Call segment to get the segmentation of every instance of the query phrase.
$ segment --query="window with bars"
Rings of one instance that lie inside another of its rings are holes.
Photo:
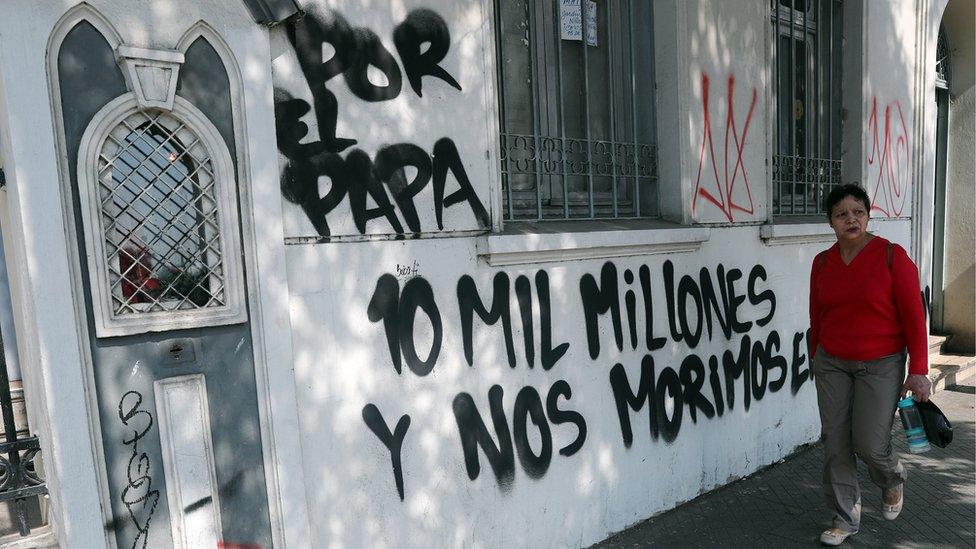
[[[950,60],[951,53],[949,48],[944,26],[944,24],[940,24],[937,38],[936,59],[936,87],[942,89],[948,89],[948,83],[951,77]]]
[[[807,215],[823,213],[823,199],[833,186],[841,184],[841,114],[842,80],[841,76],[842,8],[840,0],[770,0],[770,15],[775,37],[773,44],[773,86],[775,101],[773,176],[773,215]]]
[[[98,161],[98,197],[112,315],[119,316],[159,311],[200,309],[225,305],[223,264],[219,212],[217,205],[214,169],[206,147],[194,132],[170,114],[160,111],[137,111],[125,118],[111,130],[102,145]]]
[[[656,216],[658,212],[656,181],[656,163],[651,3],[643,0],[495,0],[501,133],[501,166],[504,220],[582,219]]]

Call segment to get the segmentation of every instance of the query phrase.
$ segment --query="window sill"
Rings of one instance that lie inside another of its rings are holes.
[[[818,217],[816,221],[808,218],[804,218],[791,222],[783,222],[778,220],[774,223],[762,225],[760,229],[760,237],[767,246],[832,242],[836,240],[836,235],[824,219]]]
[[[684,226],[658,220],[609,220],[605,221],[582,221],[509,224],[504,232],[491,234],[479,242],[479,254],[492,266],[502,266],[639,256],[652,254],[694,252],[710,237],[710,228]]]

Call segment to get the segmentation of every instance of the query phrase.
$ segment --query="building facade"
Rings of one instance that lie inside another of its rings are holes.
[[[38,435],[49,502],[50,539],[67,547],[584,546],[767,465],[820,436],[806,340],[809,266],[815,254],[834,242],[821,201],[836,184],[859,183],[872,197],[871,230],[905,247],[918,265],[934,332],[950,331],[961,351],[973,347],[973,6],[964,0],[606,0],[248,1],[194,2],[98,0],[43,3],[10,0],[0,23],[0,138],[5,179],[2,219],[12,322],[1,327],[21,372],[31,431]]]

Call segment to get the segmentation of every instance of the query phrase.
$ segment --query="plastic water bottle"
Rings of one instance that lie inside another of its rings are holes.
[[[897,405],[899,413],[905,432],[908,443],[909,451],[914,454],[926,452],[931,448],[925,432],[920,413],[912,397],[905,397],[899,401]]]

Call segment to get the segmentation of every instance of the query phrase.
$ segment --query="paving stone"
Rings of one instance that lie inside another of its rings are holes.
[[[830,514],[823,501],[821,478],[823,450],[819,443],[801,450],[781,462],[754,475],[703,495],[675,509],[644,521],[594,546],[600,549],[633,548],[719,548],[806,547],[817,546],[820,532],[830,526]],[[896,420],[893,429],[893,444],[909,471],[903,513],[894,521],[884,521],[880,511],[881,490],[870,481],[865,467],[859,460],[859,480],[862,490],[862,531],[845,541],[844,547],[948,548],[973,548],[976,544],[976,439],[974,435],[974,389],[971,384],[939,391],[934,399],[953,424],[954,440],[947,449],[932,448],[928,453],[914,455],[908,453],[900,423]]]

